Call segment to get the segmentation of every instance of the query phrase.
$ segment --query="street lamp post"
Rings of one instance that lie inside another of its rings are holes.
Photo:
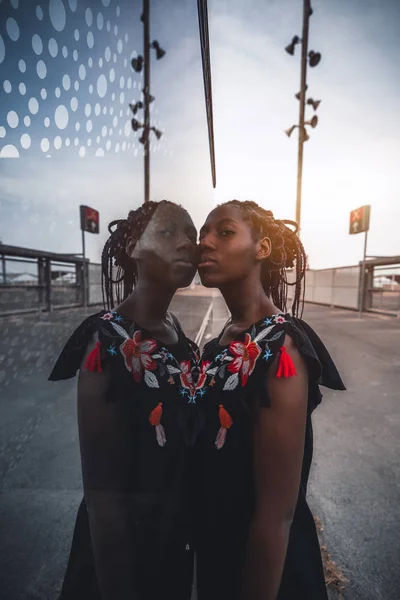
[[[299,124],[298,151],[297,183],[296,206],[296,215],[295,219],[298,224],[299,230],[300,233],[301,210],[302,190],[303,153],[305,124],[304,126],[305,117],[307,66],[308,39],[309,29],[310,5],[310,0],[304,0],[303,11],[303,22],[302,41],[301,64],[300,95]]]
[[[141,19],[143,26],[143,54],[132,59],[131,64],[133,70],[138,73],[144,70],[144,86],[142,91],[143,99],[129,105],[134,116],[131,121],[132,129],[136,132],[140,129],[144,129],[139,141],[144,147],[144,202],[148,202],[150,198],[150,131],[153,131],[158,140],[162,136],[162,132],[150,125],[150,104],[155,99],[150,93],[150,50],[152,47],[155,51],[157,60],[161,59],[165,54],[165,50],[161,48],[157,40],[150,43],[150,0],[143,0],[143,9]],[[143,109],[143,123],[139,122],[135,117],[139,109]]]
[[[299,124],[292,127],[285,132],[289,137],[295,128],[299,128],[298,147],[297,182],[296,201],[296,215],[295,219],[299,228],[298,232],[300,235],[301,217],[302,191],[303,155],[304,142],[309,140],[309,136],[306,130],[306,125],[311,125],[314,129],[319,121],[315,115],[310,121],[305,121],[305,112],[306,104],[313,106],[315,112],[321,101],[314,101],[311,97],[306,101],[307,83],[307,68],[308,64],[312,67],[317,66],[321,59],[321,55],[312,51],[308,52],[309,24],[309,19],[313,12],[311,7],[310,0],[304,0],[303,5],[303,19],[302,38],[294,36],[291,43],[284,49],[291,55],[294,55],[296,45],[301,43],[302,48],[301,55],[301,66],[300,91],[295,97],[300,101],[299,114]]]
[[[149,101],[150,89],[150,24],[149,20],[150,14],[150,4],[149,0],[143,0],[143,35],[144,77],[144,145],[144,202],[148,202],[150,197],[150,150],[149,137],[150,115],[150,105]]]

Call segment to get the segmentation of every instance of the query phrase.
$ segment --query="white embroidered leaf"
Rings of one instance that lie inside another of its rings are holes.
[[[205,372],[209,375],[213,375],[211,376],[215,375],[218,369],[218,367],[214,367],[214,368],[208,370]]]
[[[181,373],[181,370],[177,368],[170,365],[167,365],[167,368],[170,374],[176,374]]]
[[[144,375],[144,380],[148,387],[155,388],[159,388],[159,385],[156,377],[151,371],[147,370],[145,370]]]
[[[159,354],[153,354],[150,356],[154,359],[160,359],[163,357]]]
[[[237,373],[230,375],[226,381],[223,388],[224,391],[231,391],[236,388],[239,382],[239,375],[240,374]]]
[[[276,325],[271,325],[262,330],[254,339],[254,340],[252,341],[257,342],[265,338],[275,326]]]
[[[125,329],[121,326],[113,322],[111,322],[111,324],[115,331],[121,336],[126,339],[129,339],[129,336]]]
[[[229,362],[233,360],[234,360],[234,358],[230,356],[225,356],[223,360],[225,362]]]
[[[276,334],[270,338],[269,338],[268,342],[274,341],[278,339],[285,334],[284,330],[281,330]]]

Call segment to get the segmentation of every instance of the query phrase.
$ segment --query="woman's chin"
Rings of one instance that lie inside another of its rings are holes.
[[[212,274],[208,273],[203,273],[199,272],[200,280],[202,285],[207,288],[217,288],[219,284],[219,278]]]

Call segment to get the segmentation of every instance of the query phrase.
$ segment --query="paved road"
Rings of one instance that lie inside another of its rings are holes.
[[[310,505],[323,523],[326,542],[331,555],[344,569],[349,579],[345,595],[346,600],[398,600],[400,596],[399,558],[400,484],[399,453],[400,425],[399,397],[400,381],[400,320],[367,316],[360,320],[355,313],[308,305],[304,316],[325,341],[340,369],[349,390],[344,393],[325,392],[323,402],[314,415],[315,441],[315,457],[310,488]],[[64,572],[77,507],[82,496],[75,411],[75,381],[47,383],[45,378],[58,351],[70,331],[82,318],[82,313],[70,312],[1,320],[0,365],[0,383],[3,387],[0,404],[0,515],[2,543],[0,547],[0,600],[55,600]],[[175,309],[189,335],[195,335],[209,302],[208,297],[181,297],[176,300]],[[220,327],[226,316],[220,305],[214,313],[215,329]],[[212,326],[205,334],[212,335]]]

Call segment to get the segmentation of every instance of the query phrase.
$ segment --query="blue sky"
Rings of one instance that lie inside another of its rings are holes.
[[[0,158],[0,239],[5,243],[63,252],[80,252],[79,204],[88,204],[101,211],[101,235],[86,237],[90,259],[98,260],[109,220],[124,215],[143,200],[142,147],[129,128],[128,102],[140,98],[141,77],[128,66],[134,51],[142,52],[141,2],[106,0],[0,0],[0,154],[6,145],[18,148],[19,158]],[[195,0],[153,1],[151,8],[151,39],[157,39],[168,52],[161,61],[152,60],[152,123],[165,133],[158,143],[154,137],[151,156],[152,199],[171,198],[187,207],[198,227],[216,203],[233,198],[252,198],[282,218],[294,218],[296,185],[297,132],[289,140],[283,131],[297,122],[300,69],[300,47],[293,58],[283,51],[295,33],[301,36],[302,0],[247,0],[209,0],[209,16],[213,85],[217,175],[216,191],[211,185],[196,6]],[[363,236],[348,236],[349,211],[366,203],[372,206],[368,254],[385,255],[400,254],[397,229],[400,218],[398,167],[400,152],[400,75],[399,48],[400,4],[394,1],[314,0],[309,47],[322,53],[321,65],[308,71],[308,95],[323,102],[318,109],[319,123],[305,146],[302,224],[302,238],[313,268],[355,264],[362,258]]]

